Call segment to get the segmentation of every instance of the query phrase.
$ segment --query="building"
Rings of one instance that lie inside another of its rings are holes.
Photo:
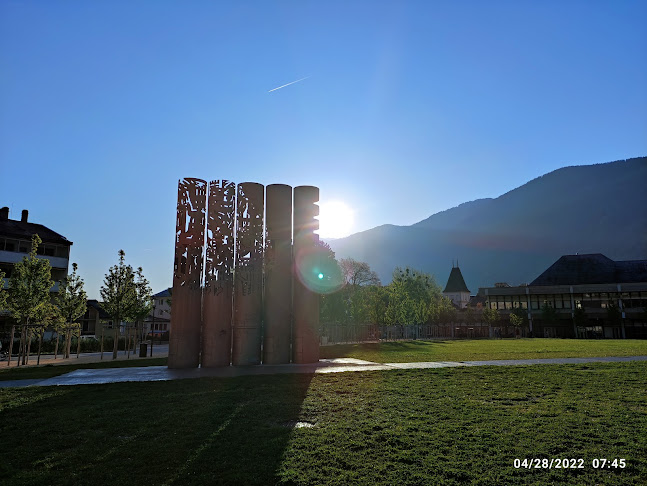
[[[486,307],[499,310],[503,320],[507,320],[513,309],[518,308],[525,310],[528,320],[528,330],[535,337],[624,338],[647,338],[647,260],[614,261],[601,254],[564,255],[530,284],[514,287],[498,284],[494,288],[479,288],[479,295],[486,298]]]
[[[156,336],[162,335],[170,330],[170,323],[172,296],[172,288],[168,288],[158,293],[153,295],[153,306],[149,314],[144,320],[144,328],[154,332]]]
[[[38,257],[49,260],[52,268],[51,275],[55,283],[52,292],[57,292],[59,283],[62,279],[66,278],[68,273],[70,248],[73,243],[63,236],[40,224],[28,222],[28,210],[23,210],[20,221],[9,219],[9,207],[2,207],[0,211],[0,268],[5,274],[5,287],[12,273],[14,265],[30,253],[32,236],[37,233],[43,242],[38,248]]]
[[[443,292],[443,296],[448,297],[458,309],[466,309],[470,301],[470,291],[468,290],[458,264],[455,267],[452,263],[452,269],[446,286]]]
[[[112,329],[112,321],[110,317],[101,306],[101,305],[96,299],[88,299],[86,305],[86,312],[81,318],[77,320],[81,325],[81,332],[83,336],[95,336],[101,332],[103,328],[108,329]]]

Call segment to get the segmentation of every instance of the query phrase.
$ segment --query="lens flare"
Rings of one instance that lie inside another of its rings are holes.
[[[328,294],[334,292],[342,287],[343,281],[341,271],[336,261],[331,257],[329,253],[320,247],[303,249],[295,257],[296,275],[303,285],[312,291],[319,294]]]

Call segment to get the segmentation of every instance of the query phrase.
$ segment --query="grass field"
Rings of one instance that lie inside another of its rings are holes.
[[[221,484],[335,484],[445,484],[449,485],[552,484],[645,484],[647,477],[647,362],[629,363],[409,370],[310,375],[284,375],[84,386],[0,389],[0,477],[5,485],[99,484],[184,485]],[[583,469],[514,469],[514,458],[584,458]],[[592,466],[593,458],[625,458],[625,469],[596,470]],[[313,426],[293,427],[299,421]]]
[[[356,344],[325,346],[321,348],[321,358],[351,357],[380,363],[395,362],[456,361],[490,360],[495,359],[569,358],[582,357],[631,356],[647,355],[647,340],[598,340],[533,338],[531,339],[493,339],[469,340],[388,342],[365,344]]]
[[[4,367],[0,369],[0,381],[9,380],[32,379],[45,379],[64,374],[79,369],[116,368],[131,367],[154,366],[161,366],[167,364],[167,358],[154,358],[123,360],[114,360],[108,358],[104,361],[93,363],[81,363],[58,365],[49,364],[40,366]]]

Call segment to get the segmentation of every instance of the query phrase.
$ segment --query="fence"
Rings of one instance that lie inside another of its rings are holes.
[[[355,343],[404,340],[429,339],[476,338],[486,338],[495,336],[494,331],[486,324],[482,323],[464,324],[466,323],[410,325],[397,325],[381,326],[373,324],[345,324],[327,323],[320,327],[321,344]],[[503,336],[508,335],[507,328],[505,332],[499,334]]]

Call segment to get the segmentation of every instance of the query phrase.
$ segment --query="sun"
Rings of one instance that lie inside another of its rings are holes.
[[[341,238],[350,235],[353,228],[354,217],[353,212],[346,204],[340,201],[325,202],[320,204],[319,217],[319,229],[318,233],[321,238]]]

